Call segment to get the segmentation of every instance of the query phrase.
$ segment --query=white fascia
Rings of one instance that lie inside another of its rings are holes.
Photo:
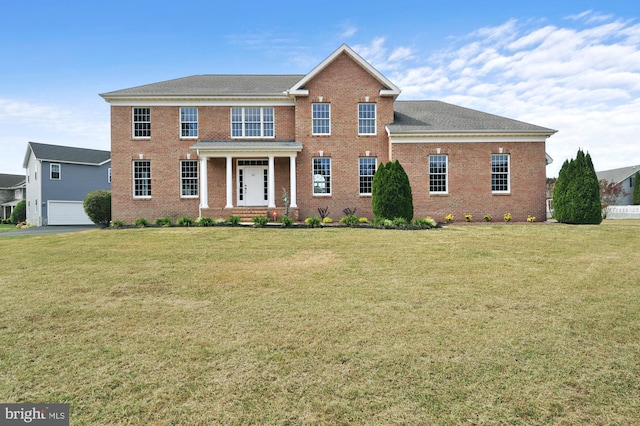
[[[258,107],[265,106],[295,106],[295,100],[285,94],[281,97],[268,96],[262,97],[256,96],[246,97],[248,96],[203,97],[199,96],[189,97],[185,96],[179,97],[163,97],[159,96],[139,97],[104,97],[105,101],[109,103],[113,106],[254,106]]]

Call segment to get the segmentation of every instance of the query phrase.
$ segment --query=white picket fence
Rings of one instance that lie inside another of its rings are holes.
[[[640,219],[640,205],[614,205],[607,207],[606,218],[609,219]]]

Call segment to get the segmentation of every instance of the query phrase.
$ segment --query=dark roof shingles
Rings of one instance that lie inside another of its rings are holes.
[[[36,158],[43,160],[56,161],[71,163],[96,164],[100,164],[108,161],[111,157],[110,151],[97,150],[91,149],[53,145],[29,142]]]

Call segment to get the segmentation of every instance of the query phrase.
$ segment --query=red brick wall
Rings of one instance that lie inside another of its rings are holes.
[[[132,136],[132,108],[128,106],[111,106],[112,158],[112,218],[130,223],[136,219],[143,217],[152,222],[157,218],[168,216],[175,220],[180,216],[199,217],[199,199],[180,198],[180,160],[186,160],[189,154],[192,160],[198,160],[196,153],[190,149],[199,140],[230,140],[230,107],[198,106],[199,132],[199,139],[180,139],[180,106],[151,106],[151,138],[135,140]],[[226,204],[226,159],[213,158],[208,161],[208,194],[210,206],[223,208]],[[140,159],[140,153],[145,160],[151,161],[152,195],[150,199],[133,199],[132,178],[133,161]],[[275,119],[275,140],[295,140],[294,107],[274,107]],[[282,205],[282,187],[289,189],[289,157],[276,159],[276,205]],[[235,170],[236,164],[234,159],[233,177],[234,181],[234,204],[236,199],[235,184]]]
[[[415,218],[430,216],[442,223],[446,214],[452,213],[458,221],[464,221],[464,214],[471,214],[474,221],[482,221],[485,214],[491,214],[494,221],[503,221],[504,213],[511,212],[514,221],[526,221],[528,215],[535,216],[539,222],[546,219],[545,189],[546,177],[545,143],[536,142],[497,142],[493,143],[426,143],[422,144],[400,143],[393,144],[393,160],[398,159],[409,177],[412,188]],[[491,154],[499,154],[499,147],[503,147],[503,154],[510,154],[510,194],[491,194]],[[436,155],[439,147],[440,153],[448,155],[448,195],[429,195],[429,155]]]
[[[304,148],[297,158],[298,205],[301,219],[318,214],[317,208],[329,207],[330,215],[336,222],[341,217],[345,208],[357,209],[356,215],[372,218],[371,207],[371,196],[359,196],[358,158],[365,156],[366,151],[370,151],[370,156],[377,158],[378,164],[388,161],[388,139],[385,126],[393,121],[393,98],[378,96],[382,85],[347,55],[343,53],[305,86],[309,91],[309,97],[298,97],[296,101],[296,140],[302,143]],[[332,176],[332,196],[314,196],[312,185],[312,158],[319,156],[319,150],[324,151],[324,156],[331,158]],[[322,102],[331,103],[331,136],[312,136],[311,104],[319,101],[319,96],[323,97]],[[358,136],[358,104],[365,102],[366,95],[377,107],[377,134],[373,136]]]

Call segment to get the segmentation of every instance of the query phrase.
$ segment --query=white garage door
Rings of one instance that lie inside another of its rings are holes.
[[[81,201],[55,201],[49,200],[47,204],[48,208],[48,225],[89,225],[93,224],[84,211],[83,202]]]

